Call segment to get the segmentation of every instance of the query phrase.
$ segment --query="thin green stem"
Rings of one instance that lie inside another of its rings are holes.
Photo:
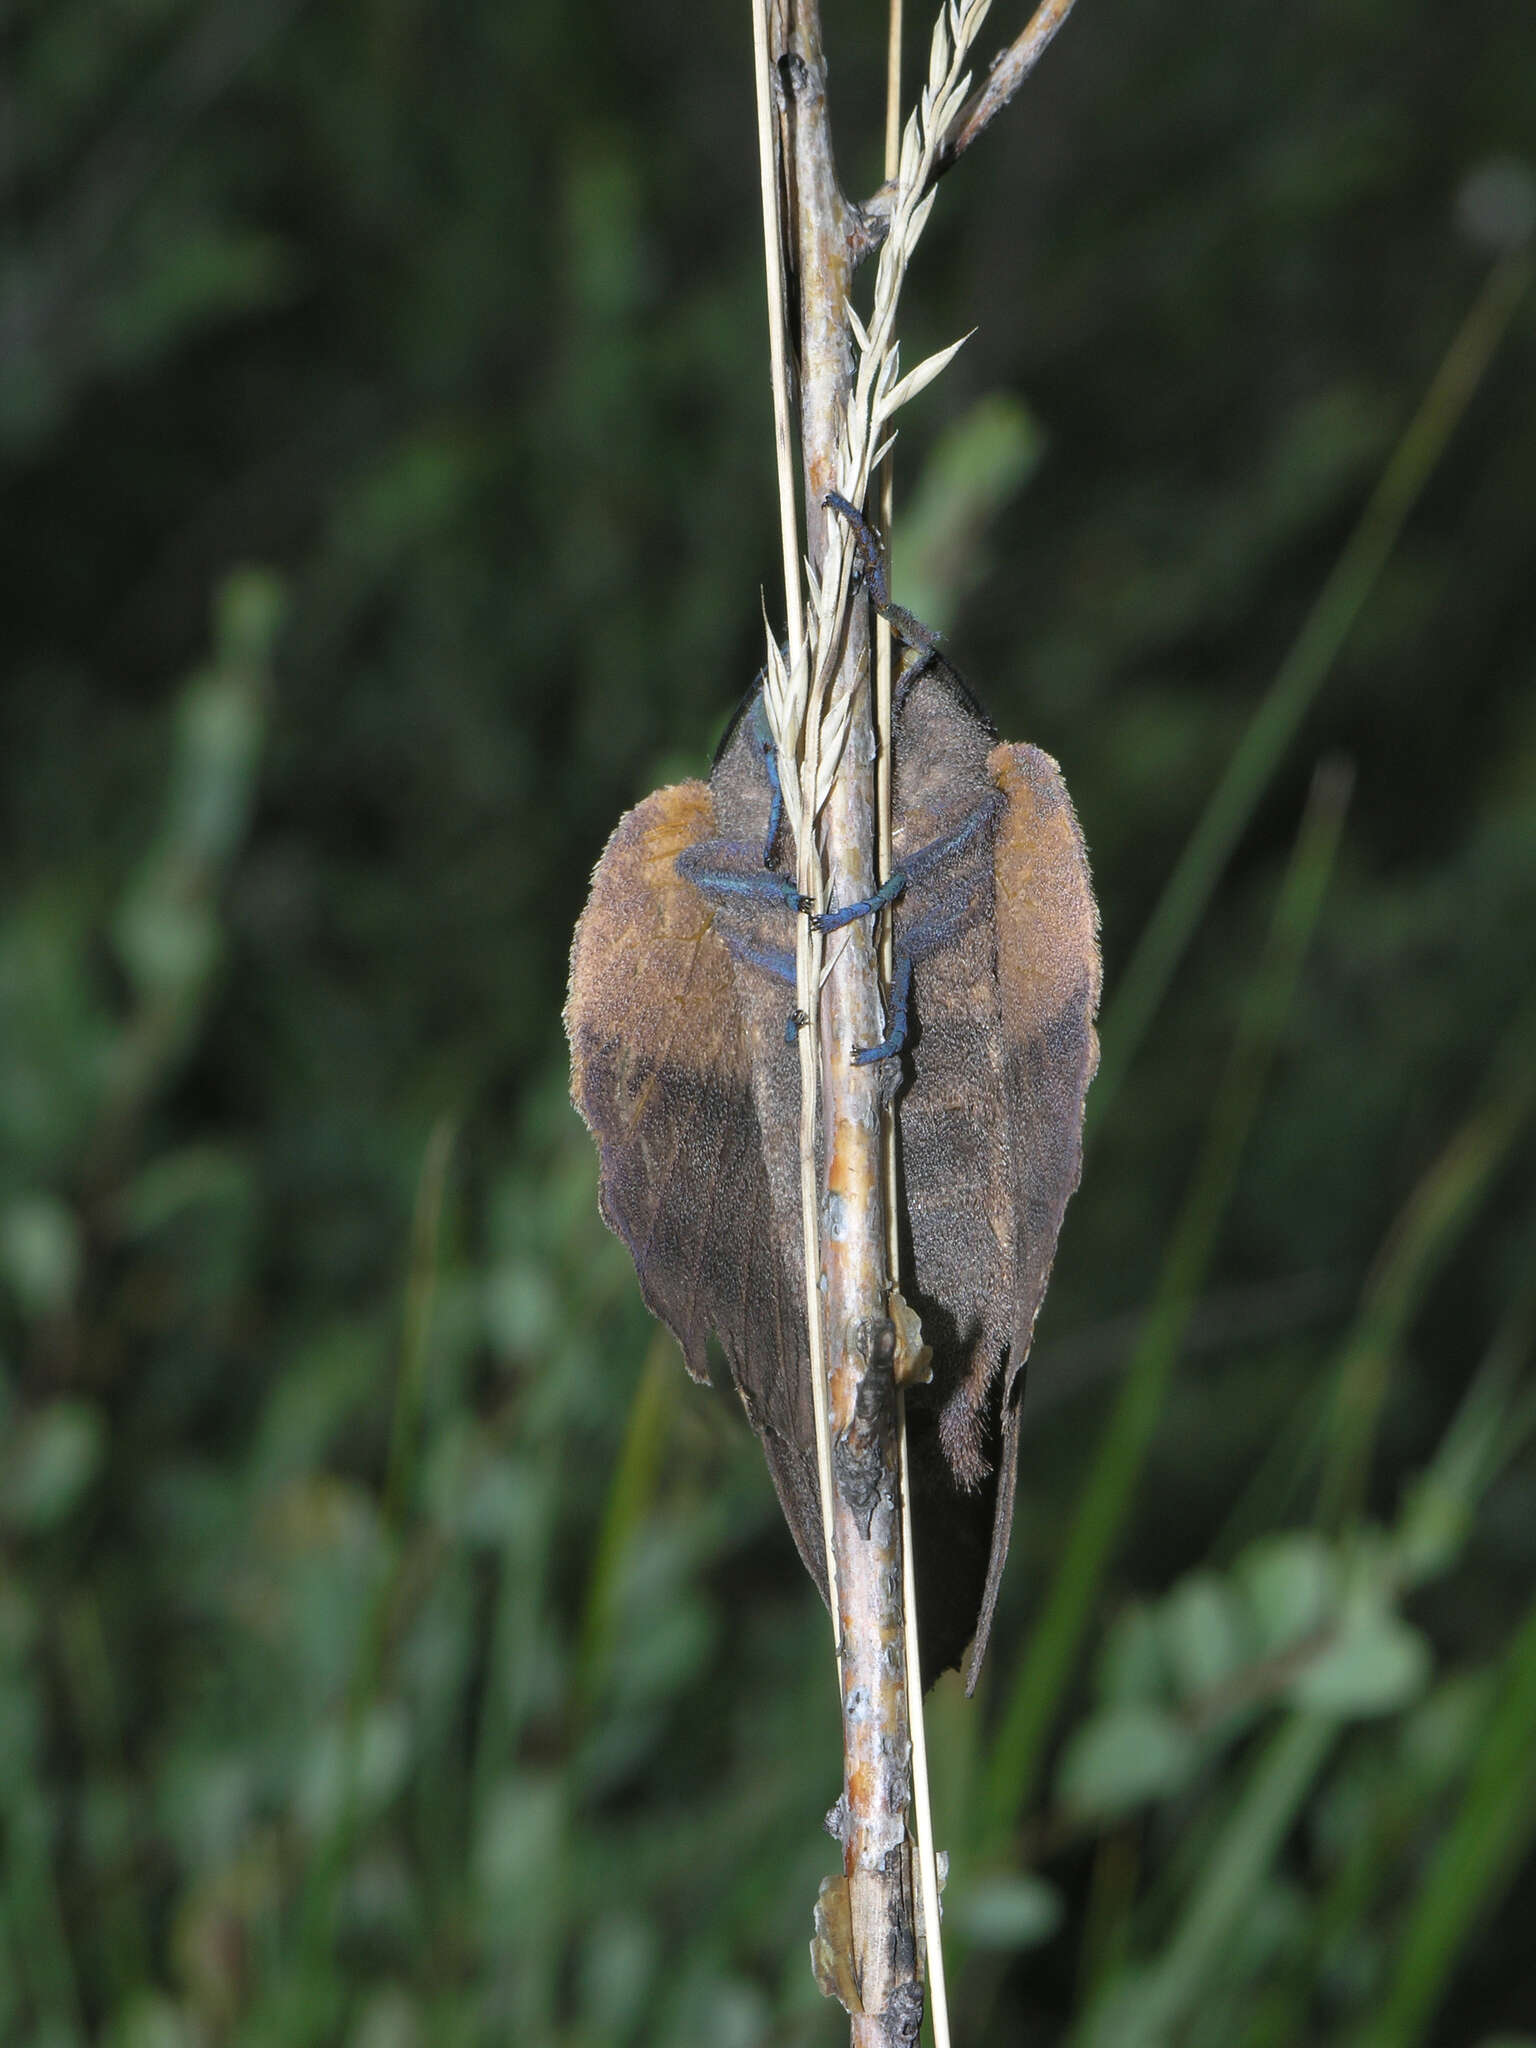
[[[357,1825],[362,1740],[368,1713],[376,1697],[384,1668],[390,1620],[399,1593],[406,1556],[406,1527],[430,1344],[432,1311],[436,1292],[441,1217],[454,1127],[445,1117],[433,1127],[422,1163],[413,1216],[410,1265],[404,1308],[401,1360],[396,1385],[383,1503],[385,1565],[363,1621],[345,1708],[342,1756],[342,1787],[336,1818],[319,1849],[306,1886],[300,1917],[298,1982],[309,2034],[321,2033],[329,2023],[330,1949],[342,1876]]]
[[[609,1490],[590,1575],[581,1630],[577,1692],[584,1709],[589,1709],[598,1691],[607,1662],[624,1561],[653,1499],[677,1383],[675,1345],[666,1331],[659,1329],[651,1344],[633,1400],[623,1447]]]
[[[1257,707],[1159,899],[1105,1012],[1101,1029],[1103,1056],[1086,1112],[1089,1136],[1105,1120],[1231,855],[1307,710],[1318,694],[1386,564],[1417,501],[1473,396],[1531,276],[1531,259],[1523,253],[1506,257],[1493,268],[1446,354],[1273,682]]]
[[[447,1175],[455,1134],[454,1120],[445,1117],[438,1120],[430,1135],[420,1174],[412,1228],[411,1260],[405,1306],[402,1354],[393,1412],[384,1502],[385,1519],[392,1529],[398,1528],[408,1513],[415,1455],[417,1449],[439,1267],[438,1248]]]
[[[1392,1230],[1367,1286],[1358,1318],[1337,1367],[1326,1460],[1319,1495],[1319,1521],[1339,1528],[1361,1507],[1375,1435],[1400,1341],[1436,1273],[1460,1240],[1536,1104],[1536,1008],[1521,1015],[1496,1059],[1494,1081],[1484,1100],[1455,1133],[1414,1190]]]
[[[53,1837],[47,1800],[39,1786],[12,1783],[4,1810],[10,1917],[19,1959],[26,1971],[37,2017],[61,2048],[72,2048],[86,2039],[78,1982],[53,1859]]]
[[[1506,1656],[1502,1688],[1478,1754],[1476,1767],[1455,1820],[1441,1843],[1394,1948],[1395,1971],[1378,2017],[1365,2030],[1358,2048],[1413,2048],[1424,2036],[1467,1939],[1494,1903],[1536,1837],[1536,1645],[1536,1605],[1533,1601]]]
[[[1191,2010],[1218,1970],[1221,1956],[1287,1836],[1336,1739],[1341,1724],[1331,1715],[1292,1713],[1261,1749],[1242,1795],[1223,1828],[1169,1946],[1137,2000],[1134,2038],[1163,2040]]]

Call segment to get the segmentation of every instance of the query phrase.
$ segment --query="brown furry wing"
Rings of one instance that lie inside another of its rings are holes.
[[[672,1329],[695,1379],[708,1379],[706,1343],[713,1327],[754,1427],[763,1441],[773,1479],[803,1559],[824,1590],[825,1576],[798,1256],[785,1257],[783,1221],[775,1216],[752,1072],[752,1038],[740,1007],[736,973],[710,901],[676,871],[677,855],[716,832],[715,806],[706,784],[691,781],[656,792],[622,818],[599,861],[573,946],[566,1024],[572,1051],[572,1099],[598,1142],[602,1217],[631,1251],[646,1304]]]
[[[1096,911],[1081,831],[1055,760],[1032,746],[1000,744],[988,756],[989,773],[1007,801],[994,840],[997,979],[1005,1050],[1005,1091],[1012,1164],[1014,1223],[1011,1337],[1001,1397],[1001,1434],[990,1560],[967,1678],[972,1686],[986,1648],[1011,1531],[1017,1470],[1022,1377],[1067,1202],[1081,1177],[1083,1104],[1099,1056],[1094,1022],[1101,984]]]
[[[976,1618],[970,1682],[984,1654],[1012,1526],[1022,1374],[1066,1203],[1080,1175],[1082,1103],[1098,1057],[1093,1022],[1100,987],[1095,912],[1081,834],[1054,761],[1030,746],[994,746],[985,774],[1002,798],[986,880],[943,879],[951,909],[974,886],[974,924],[920,964],[918,1069],[902,1113],[916,1300],[935,1321],[937,1410],[913,1390],[918,1575],[929,1591],[923,1662],[929,1677],[958,1656]],[[717,806],[709,788],[695,781],[659,791],[624,817],[600,860],[574,943],[566,1020],[573,1053],[572,1097],[599,1143],[602,1215],[632,1252],[646,1304],[674,1330],[694,1377],[707,1379],[706,1342],[713,1327],[758,1436],[802,1558],[825,1594],[794,1173],[795,1064],[782,1043],[783,991],[759,968],[734,959],[719,921],[734,916],[736,941],[767,942],[738,907],[718,906],[677,871],[678,854],[717,835]]]

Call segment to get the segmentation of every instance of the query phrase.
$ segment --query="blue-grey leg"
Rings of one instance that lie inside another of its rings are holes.
[[[795,957],[792,951],[758,946],[723,928],[721,934],[734,959],[760,970],[791,987],[796,984],[796,970]]]
[[[905,887],[907,878],[905,870],[897,869],[871,896],[840,908],[812,914],[810,921],[814,928],[824,933],[841,929],[861,917],[873,915],[894,901]]]
[[[838,493],[829,491],[823,496],[822,505],[838,512],[850,525],[860,554],[866,587],[876,608],[909,647],[920,650],[932,649],[939,636],[903,608],[893,603],[877,537],[860,512]]]
[[[925,880],[961,853],[993,823],[1003,799],[996,792],[976,807],[952,832],[918,850],[905,861],[872,896],[841,908],[811,915],[812,927],[824,933],[835,931],[863,916],[874,914],[896,900],[911,881]],[[910,938],[906,941],[908,951],[918,951]]]
[[[959,826],[941,838],[932,841],[905,857],[902,871],[911,882],[924,880],[970,846],[980,834],[992,826],[1003,806],[1004,800],[1000,791],[993,791],[964,818]]]
[[[781,903],[798,912],[809,912],[811,900],[799,893],[792,879],[756,864],[756,850],[736,841],[706,840],[677,854],[676,870],[706,894],[752,901]]]
[[[765,869],[771,866],[772,853],[782,823],[783,813],[783,795],[776,747],[768,722],[765,701],[760,688],[752,706],[753,734],[754,742],[762,758],[770,790],[770,813],[762,850],[762,862]]]
[[[878,1046],[854,1050],[851,1061],[856,1065],[867,1065],[896,1057],[904,1047],[907,1038],[912,969],[911,955],[903,952],[896,961],[888,1008],[886,1036]]]
[[[783,811],[783,795],[775,749],[771,745],[765,751],[764,760],[771,791],[770,813],[763,846],[762,859],[765,869],[770,867],[773,849],[782,823]]]

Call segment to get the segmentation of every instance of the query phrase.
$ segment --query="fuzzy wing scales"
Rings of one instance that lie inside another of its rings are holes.
[[[707,1379],[706,1342],[710,1327],[723,1321],[722,1340],[739,1347],[752,1225],[763,1220],[766,1187],[728,952],[716,933],[707,905],[675,872],[676,855],[714,827],[708,788],[693,781],[657,792],[621,819],[598,865],[573,946],[566,1024],[572,1049],[572,1098],[599,1144],[601,1213],[631,1251],[647,1305],[674,1330],[694,1378]]]
[[[989,755],[989,775],[1006,800],[994,843],[998,991],[1005,1043],[1005,1087],[1012,1156],[1014,1231],[1009,1359],[1001,1394],[1001,1440],[990,1560],[970,1668],[972,1684],[986,1646],[1010,1535],[1016,1482],[1022,1377],[1066,1206],[1081,1177],[1083,1103],[1099,1059],[1095,1020],[1101,983],[1097,914],[1081,830],[1055,761],[1034,746],[1001,744]]]
[[[1022,1375],[1066,1204],[1079,1179],[1083,1098],[1097,1062],[1098,926],[1081,835],[1055,763],[1034,747],[997,745],[970,772],[1001,799],[991,840],[992,887],[965,918],[952,915],[969,884],[957,871],[935,879],[947,941],[920,963],[919,1016],[926,997],[927,1045],[906,1109],[910,1250],[916,1254],[916,1294],[934,1287],[957,1327],[939,1336],[948,1412],[927,1413],[915,1389],[919,1573],[933,1593],[922,1658],[929,1678],[957,1656],[974,1620],[971,1682],[986,1648],[1013,1517]],[[573,1098],[599,1143],[603,1217],[630,1248],[647,1305],[674,1330],[693,1376],[707,1379],[706,1340],[714,1328],[752,1421],[804,1562],[826,1594],[797,1243],[790,1233],[790,1087],[773,981],[736,960],[720,929],[721,908],[678,872],[678,855],[717,835],[717,800],[696,781],[658,792],[623,818],[599,863],[575,942],[566,1019],[573,1052]]]
[[[674,1331],[693,1377],[707,1380],[707,1335],[714,1329],[766,1457],[787,1518],[807,1567],[824,1590],[825,1579],[798,1260],[786,1259],[771,1191],[752,1069],[752,1039],[739,1004],[738,971],[719,929],[719,909],[677,871],[677,856],[716,834],[715,806],[708,786],[690,781],[655,793],[623,817],[600,858],[573,946],[566,1024],[572,1051],[572,1098],[598,1143],[601,1214],[630,1250],[647,1306]]]

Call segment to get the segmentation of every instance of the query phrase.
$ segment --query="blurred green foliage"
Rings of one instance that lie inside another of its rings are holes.
[[[688,1386],[595,1212],[595,1160],[563,1094],[563,957],[593,859],[621,809],[663,776],[696,771],[755,664],[775,559],[745,11],[213,0],[22,0],[0,25],[0,518],[6,538],[0,934],[0,2040],[62,2048],[831,2043],[843,2033],[805,1958],[839,1764],[828,1635],[740,1416]],[[1037,1346],[1014,1557],[981,1695],[944,1680],[928,1703],[958,2040],[1368,2048],[1531,2040],[1536,1816],[1536,1183],[1531,1168],[1536,877],[1536,313],[1504,251],[1530,229],[1536,17],[1497,3],[1196,11],[1085,0],[1023,99],[944,186],[912,289],[907,359],[980,326],[902,434],[896,594],[936,618],[1003,728],[1060,756],[1084,820],[1105,911],[1107,1087]],[[866,1],[828,16],[846,177],[875,184],[881,20]],[[1428,441],[1401,438],[1492,270],[1497,327]]]

